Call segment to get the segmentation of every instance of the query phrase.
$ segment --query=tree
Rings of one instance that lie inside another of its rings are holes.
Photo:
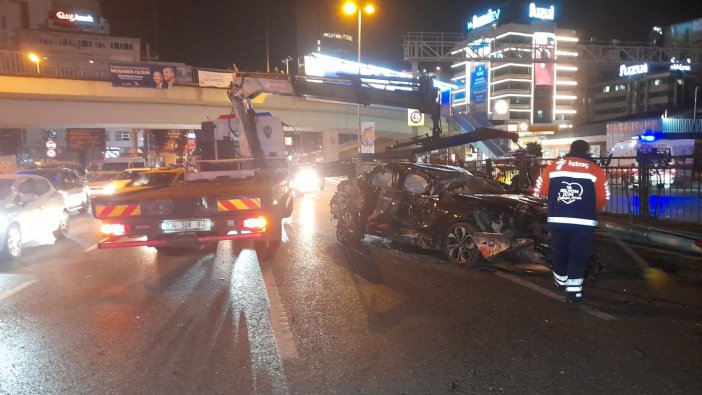
[[[530,142],[526,144],[526,148],[527,154],[536,157],[542,157],[543,155],[542,146],[540,143],[536,142]]]

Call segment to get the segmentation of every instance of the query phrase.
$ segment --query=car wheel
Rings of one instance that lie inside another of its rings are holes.
[[[282,226],[281,219],[278,219],[277,224],[275,222],[272,224],[267,236],[269,240],[254,241],[254,250],[255,250],[259,261],[269,260],[275,256],[281,244],[282,234]]]
[[[350,245],[357,244],[361,242],[363,235],[360,230],[358,214],[347,209],[342,211],[337,224],[336,233],[337,240],[343,244]]]
[[[444,252],[449,262],[462,266],[470,266],[478,264],[482,260],[482,256],[473,237],[474,231],[472,225],[462,222],[451,225],[447,230],[444,243]]]
[[[8,230],[3,246],[3,248],[0,252],[2,258],[9,259],[17,258],[21,255],[22,249],[22,240],[20,228],[16,225],[12,225]]]
[[[69,215],[67,211],[63,211],[61,220],[57,229],[52,233],[56,239],[62,239],[67,237],[69,233]]]

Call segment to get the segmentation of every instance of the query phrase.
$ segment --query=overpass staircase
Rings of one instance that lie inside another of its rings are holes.
[[[464,113],[458,113],[451,115],[450,120],[455,126],[459,130],[463,133],[473,133],[479,128],[494,128],[494,126],[488,119],[486,114],[466,112]],[[484,155],[491,159],[498,157],[506,156],[509,150],[509,143],[507,139],[499,139],[497,140],[490,140],[476,141],[474,144]]]

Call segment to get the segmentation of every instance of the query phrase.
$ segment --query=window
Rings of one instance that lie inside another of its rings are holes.
[[[115,131],[115,141],[131,141],[131,132],[129,131],[123,131],[117,130],[119,131]]]
[[[405,178],[403,187],[405,191],[412,193],[419,194],[423,194],[428,191],[429,184],[427,180],[423,177],[417,174],[408,174]]]
[[[385,169],[380,171],[373,175],[371,182],[374,186],[388,188],[392,187],[394,174],[390,169]]]
[[[604,93],[610,92],[610,86],[608,85],[604,87],[602,91]]]

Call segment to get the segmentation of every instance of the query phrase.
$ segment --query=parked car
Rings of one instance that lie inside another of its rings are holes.
[[[69,214],[64,202],[64,198],[51,184],[46,178],[34,175],[0,175],[0,242],[0,255],[4,258],[16,258],[20,256],[24,245],[41,237],[45,234],[52,233],[58,239],[66,237],[69,232],[68,220]]]
[[[90,195],[88,186],[86,181],[79,176],[75,171],[67,168],[38,168],[36,169],[27,169],[18,171],[18,174],[31,175],[35,175],[43,177],[51,182],[55,189],[59,191],[64,198],[66,207],[70,210],[77,210],[81,213],[88,212],[90,207]]]
[[[341,182],[331,202],[332,215],[337,219],[337,239],[343,243],[357,243],[367,234],[379,236],[395,241],[403,242],[424,248],[442,251],[450,262],[461,265],[474,265],[486,259],[490,260],[499,254],[508,252],[534,258],[543,263],[548,252],[549,231],[546,224],[547,212],[545,202],[532,197],[511,192],[501,183],[475,175],[460,167],[410,163],[388,163],[378,165],[357,177]]]

